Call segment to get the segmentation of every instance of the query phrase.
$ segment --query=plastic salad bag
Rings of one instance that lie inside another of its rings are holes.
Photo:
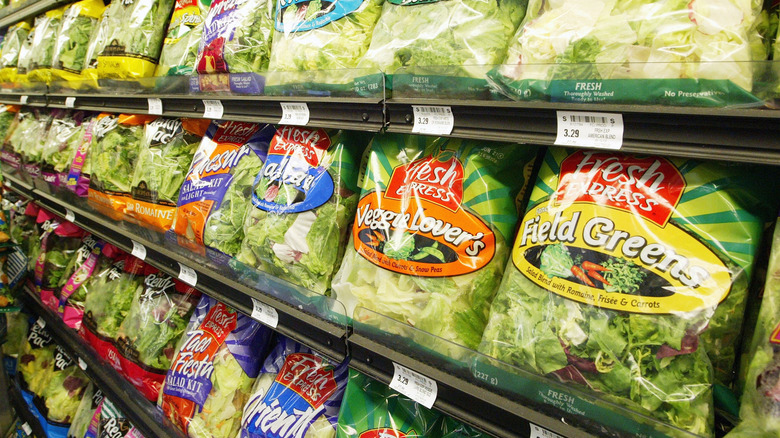
[[[394,437],[417,438],[480,438],[486,436],[465,425],[425,407],[391,389],[386,385],[353,370],[349,370],[349,379],[344,397],[344,402],[339,414],[336,438],[373,438]]]
[[[23,161],[25,169],[31,176],[38,177],[40,170],[37,164],[40,160],[43,146],[48,128],[53,118],[49,112],[37,109],[28,111],[20,111],[18,114],[18,124],[11,135],[6,140],[5,148],[9,153],[5,155],[10,165],[14,167],[22,166]],[[54,113],[61,115],[63,110],[54,110]]]
[[[83,130],[80,141],[75,149],[71,150],[67,160],[70,166],[67,173],[63,172],[66,178],[65,186],[82,198],[88,196],[90,177],[92,171],[90,149],[93,143],[94,137],[94,129],[97,124],[98,116],[92,116],[82,122],[81,126]],[[68,148],[74,146],[69,143]]]
[[[51,82],[51,70],[55,44],[57,40],[59,28],[61,23],[65,7],[64,6],[59,8],[50,10],[43,15],[38,17],[35,25],[36,31],[32,42],[30,58],[30,62],[28,66],[28,77],[30,81]]]
[[[49,308],[56,309],[59,302],[58,295],[63,283],[69,261],[76,253],[81,244],[81,240],[85,232],[73,224],[53,215],[46,210],[40,209],[37,221],[43,233],[40,239],[40,252],[36,261],[34,272],[34,282],[41,295],[42,300]]]
[[[147,124],[144,129],[144,136],[131,182],[132,203],[128,201],[127,214],[133,217],[163,230],[168,230],[171,226],[174,218],[179,192],[195,152],[210,122],[202,119],[183,119],[159,118]]]
[[[100,406],[98,414],[98,427],[95,436],[98,438],[144,438],[142,434],[135,428],[129,420],[108,398],[104,398]]]
[[[23,42],[19,52],[16,71],[13,79],[16,84],[25,84],[29,83],[28,78],[28,73],[32,57],[32,47],[36,32],[36,28],[34,25],[30,30],[25,41]]]
[[[158,65],[154,76],[181,75],[189,75],[193,73],[200,44],[204,20],[208,12],[212,0],[177,0],[164,41]]]
[[[617,2],[582,0],[567,0],[558,2],[530,2],[525,19],[510,43],[506,61],[490,75],[501,90],[514,99],[596,103],[600,102],[714,106],[761,102],[751,92],[757,63],[751,62],[766,60],[767,55],[759,29],[765,21],[761,14],[763,0],[739,1],[735,0],[686,2],[677,0]]]
[[[82,0],[68,6],[64,12],[60,29],[55,42],[52,63],[55,78],[70,81],[77,81],[88,60],[86,57],[91,37],[96,28],[99,19],[105,9],[102,0]]]
[[[93,138],[89,151],[91,166],[89,193],[89,200],[98,206],[108,210],[108,215],[120,219],[124,213],[127,201],[130,196],[132,179],[143,140],[145,124],[155,119],[156,116],[126,115],[116,115],[104,113],[99,115],[92,132]]]
[[[283,125],[277,131],[269,147],[267,160],[255,178],[251,198],[252,205],[249,209],[244,226],[244,237],[238,261],[323,294],[330,288],[330,281],[341,259],[347,238],[347,232],[357,204],[359,190],[357,184],[360,157],[370,139],[368,135],[354,132],[317,129]]]
[[[5,313],[6,328],[7,332],[4,341],[0,346],[3,356],[2,366],[9,377],[15,377],[19,357],[20,357],[25,347],[29,329],[29,315],[20,311]]]
[[[273,125],[227,121],[213,121],[196,152],[180,192],[176,217],[173,228],[176,233],[200,244],[204,244],[232,256],[238,253],[243,236],[244,215],[249,204],[253,181],[265,161],[269,144],[275,132]]]
[[[12,129],[8,136],[4,139],[2,154],[0,157],[4,163],[15,169],[21,168],[21,150],[28,139],[29,138],[22,133],[30,131],[32,127],[36,122],[36,116],[37,112],[33,110],[20,109],[15,116],[12,125]]]
[[[262,438],[270,436],[305,438],[335,438],[338,413],[347,382],[348,370],[348,360],[340,364],[333,364],[312,350],[282,336],[278,343],[266,359],[252,391],[252,395],[244,408],[239,438]]]
[[[97,89],[98,69],[97,71],[98,57],[103,51],[108,42],[111,31],[110,26],[112,22],[109,19],[108,14],[111,8],[105,7],[99,18],[91,35],[87,46],[87,50],[85,54],[85,64],[80,77],[84,80],[83,84]],[[74,82],[73,85],[78,85],[78,82]]]
[[[243,407],[249,398],[273,332],[265,326],[250,318],[203,294],[191,319],[165,381],[159,402],[164,414],[191,437],[235,438],[239,430]]]
[[[60,186],[66,179],[65,173],[69,170],[72,159],[72,155],[80,145],[86,127],[85,121],[88,125],[90,119],[83,111],[67,112],[64,117],[53,119],[42,146],[41,159],[42,164],[41,171],[42,176],[45,181],[55,186]]]
[[[22,388],[27,390],[38,396],[42,395],[45,388],[48,382],[48,375],[51,368],[55,350],[55,344],[48,330],[44,328],[43,321],[39,319],[36,323],[32,324],[30,328],[24,345],[19,357],[18,366],[18,370],[23,382]]]
[[[484,66],[499,64],[504,60],[508,43],[525,14],[528,1],[468,0],[417,2],[398,0],[387,0],[374,30],[371,44],[358,66],[392,74],[402,67],[416,67],[409,72],[442,76],[457,76],[473,79],[454,82],[450,80],[432,82],[437,85],[432,88],[429,81],[421,91],[451,95],[462,92],[468,87],[486,88]]]
[[[23,140],[20,151],[23,162],[23,169],[32,177],[37,178],[41,176],[41,167],[43,151],[44,147],[52,122],[67,119],[67,111],[60,109],[54,109],[50,111],[36,111],[36,120],[27,134],[33,136]]]
[[[383,0],[335,0],[330,3],[318,1],[300,1],[288,2],[279,0],[274,11],[275,16],[273,41],[269,66],[269,71],[285,73],[272,75],[268,81],[268,86],[275,85],[310,83],[327,86],[325,91],[336,91],[351,90],[354,77],[360,75],[347,69],[354,69],[368,48],[375,25],[382,11]]]
[[[373,137],[351,237],[341,266],[333,280],[334,297],[345,305],[349,316],[358,305],[473,349],[479,345],[491,303],[510,253],[510,244],[518,214],[516,199],[528,180],[536,153],[536,147],[467,140],[390,134]],[[380,318],[375,321],[362,321],[396,332],[403,325],[395,323],[387,324]],[[452,356],[448,343],[432,347]]]
[[[75,415],[82,398],[86,392],[89,381],[77,364],[61,347],[57,346],[55,350],[52,369],[47,378],[47,383],[42,395],[47,409],[46,418],[51,421],[69,424]]]
[[[95,387],[90,381],[74,416],[67,434],[67,438],[86,438],[85,436],[95,413],[98,407],[104,398],[103,392]]]
[[[108,7],[108,25],[109,32],[106,45],[98,57],[98,76],[102,78],[127,79],[153,76],[161,51],[163,40],[174,4],[174,0],[138,0],[133,2],[113,1]]]
[[[588,386],[605,397],[692,433],[712,433],[712,383],[728,385],[732,377],[753,261],[764,224],[771,214],[766,212],[768,195],[762,194],[754,176],[757,169],[704,162],[550,148],[542,166],[526,214],[519,227],[512,258],[493,305],[481,347],[482,352],[532,372]]]
[[[40,248],[39,235],[39,230],[36,221],[40,209],[34,202],[28,201],[28,202],[15,204],[10,213],[9,232],[11,238],[22,250],[30,262],[30,271],[34,270],[34,262],[37,258],[37,255]]]
[[[7,31],[3,40],[2,54],[0,54],[0,79],[7,82],[16,82],[16,72],[18,61],[20,51],[30,32],[31,26],[27,21],[21,21],[10,26]]]
[[[19,111],[20,107],[15,105],[2,105],[0,108],[0,141],[3,141],[12,133],[16,126],[14,122],[16,118],[16,115]]]

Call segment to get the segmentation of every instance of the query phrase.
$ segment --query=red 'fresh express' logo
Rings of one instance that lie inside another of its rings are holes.
[[[326,132],[322,129],[311,129],[292,126],[282,126],[277,131],[269,146],[268,155],[301,156],[311,167],[317,167],[325,151],[330,147],[331,143],[330,139]]]
[[[395,168],[389,182],[386,192],[385,197],[392,199],[409,199],[418,197],[442,206],[454,212],[459,209],[463,198],[463,178],[464,172],[461,163],[453,156],[442,161],[443,156],[427,157],[399,167]]]
[[[220,125],[213,137],[212,140],[217,143],[227,143],[235,145],[243,145],[254,135],[258,128],[258,125],[254,123],[244,122],[228,121]]]
[[[313,355],[301,353],[295,353],[288,355],[282,368],[276,377],[276,382],[287,387],[301,396],[315,409],[320,407],[337,389],[337,384],[334,378],[332,366],[323,364],[322,359]]]
[[[632,156],[588,151],[577,151],[565,159],[561,165],[561,176],[556,194],[556,202],[560,204],[578,202],[588,202],[621,209],[635,213],[661,226],[667,223],[682,195],[685,185],[685,180],[675,166],[665,159],[657,157],[636,157]]]
[[[374,429],[366,431],[360,434],[359,438],[407,438],[406,434],[400,431],[395,430],[393,429],[384,428],[380,429]],[[413,431],[410,435],[417,435]]]

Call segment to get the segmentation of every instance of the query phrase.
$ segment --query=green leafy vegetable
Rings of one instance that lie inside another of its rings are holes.
[[[83,118],[84,114],[80,112],[72,115],[68,114],[63,118],[55,118],[50,127],[42,149],[42,163],[49,166],[56,172],[63,172],[68,170],[72,161],[72,157],[80,145],[84,132],[90,120]]]
[[[540,268],[548,278],[558,277],[566,278],[572,276],[572,267],[575,265],[565,245],[559,243],[557,244],[547,246],[543,251],[541,257],[541,264]]]
[[[605,289],[610,292],[615,292],[631,294],[636,294],[647,276],[647,272],[630,260],[619,258],[611,258],[602,265],[610,270],[602,274],[609,284]]]
[[[46,418],[52,421],[63,423],[70,423],[73,418],[86,391],[89,381],[77,364],[57,345],[53,361],[53,367],[48,376],[46,386],[42,394],[47,410]]]
[[[136,262],[121,260],[111,266],[102,269],[82,286],[87,290],[85,303],[85,325],[89,328],[96,331],[98,335],[112,339],[116,339],[120,325],[125,320],[135,296],[140,295],[143,291],[143,275],[140,275],[140,269],[125,269],[125,263],[140,264]],[[91,323],[86,322],[91,319]]]
[[[56,37],[52,64],[55,69],[64,70],[71,73],[80,73],[86,65],[87,60],[86,56],[90,39],[97,25],[98,20],[104,9],[102,1],[98,0],[83,0],[69,6],[64,12],[59,32]]]
[[[193,73],[204,26],[204,19],[208,12],[212,0],[201,0],[192,3],[188,2],[176,2],[164,42],[155,76],[178,75],[187,75]]]
[[[23,21],[11,26],[10,26],[3,40],[2,55],[0,55],[0,67],[4,68],[13,68],[17,66],[19,54],[22,46],[27,38],[31,28],[29,23]],[[7,80],[12,80],[9,78],[4,78]]]
[[[126,193],[130,193],[133,174],[136,168],[136,163],[143,138],[144,125],[128,125],[120,123],[116,115],[109,115],[100,117],[94,129],[94,139],[90,149],[91,165],[92,169],[91,182],[105,190]]]

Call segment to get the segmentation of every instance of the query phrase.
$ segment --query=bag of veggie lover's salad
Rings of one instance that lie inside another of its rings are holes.
[[[331,2],[300,0],[290,2],[278,0],[275,10],[274,33],[269,65],[269,71],[283,73],[271,75],[266,92],[284,91],[288,87],[302,87],[306,90],[313,83],[317,92],[327,92],[352,91],[353,79],[358,75],[354,70],[369,46],[374,27],[382,11],[383,0],[335,0]]]
[[[148,77],[154,74],[161,51],[163,40],[174,4],[174,0],[139,0],[132,2],[113,1],[108,7],[108,26],[109,32],[107,43],[98,57],[98,76],[102,78],[125,79]]]
[[[92,146],[94,138],[94,129],[97,124],[98,116],[90,117],[88,121],[82,121],[83,133],[77,147],[71,151],[67,161],[70,166],[66,173],[62,172],[66,177],[66,187],[81,197],[88,197],[90,177],[92,168],[91,163],[90,147]]]
[[[423,406],[383,384],[356,371],[350,369],[343,405],[339,413],[336,438],[375,438],[394,437],[417,438],[480,438],[486,436],[469,427]]]
[[[241,409],[248,400],[273,333],[270,329],[250,318],[203,294],[190,321],[164,383],[159,402],[164,414],[191,437],[233,438],[237,436],[240,426],[242,413]],[[201,372],[195,372],[194,364]]]
[[[494,0],[468,0],[417,2],[398,0],[387,0],[374,30],[370,46],[360,62],[359,67],[393,74],[401,67],[413,67],[409,73],[433,75],[429,81],[414,83],[410,80],[404,81],[404,86],[411,86],[417,92],[444,96],[465,93],[469,90],[478,91],[487,91],[486,67],[501,63],[506,55],[507,44],[526,12],[527,0],[505,2]],[[459,80],[446,79],[445,76],[457,76]],[[397,78],[392,82],[395,89],[399,84]],[[452,66],[445,69],[441,66]]]
[[[67,434],[67,438],[85,438],[90,425],[98,407],[104,398],[103,392],[95,387],[90,381],[73,418]]]
[[[22,384],[22,389],[25,389],[38,396],[42,395],[48,381],[49,370],[51,369],[56,345],[50,333],[45,327],[43,320],[39,319],[36,323],[32,324],[30,328],[24,345],[19,357],[18,369]]]
[[[780,435],[780,224],[775,226],[772,248],[761,305],[752,343],[746,351],[749,358],[745,388],[741,397],[740,424],[727,435],[728,438],[755,437],[772,437]]]
[[[143,140],[145,124],[157,118],[156,116],[129,115],[125,114],[117,115],[104,113],[99,115],[93,130],[93,137],[89,152],[91,164],[90,184],[88,193],[89,201],[103,212],[113,218],[121,219],[124,214],[127,201],[130,196],[132,179]]]
[[[54,44],[54,52],[52,62],[52,71],[55,78],[68,81],[76,81],[81,78],[80,74],[88,61],[86,57],[91,37],[105,8],[102,0],[81,0],[68,6],[64,11],[61,25]]]
[[[34,269],[34,282],[41,296],[43,302],[53,309],[57,309],[59,301],[56,297],[63,284],[61,283],[71,257],[73,257],[81,244],[81,240],[86,233],[75,225],[56,216],[41,208],[38,215],[37,222],[43,233],[40,239],[40,251]]]
[[[567,382],[581,383],[608,398],[684,430],[704,435],[712,432],[712,384],[731,382],[753,260],[773,197],[762,194],[754,177],[756,169],[705,162],[549,148],[525,216],[521,221],[511,261],[493,304],[481,347],[482,352],[529,371]]]
[[[135,296],[139,296],[143,293],[146,265],[143,261],[127,254],[117,256],[116,260],[110,267],[102,269],[97,275],[93,275],[84,286],[87,290],[83,316],[81,334],[93,348],[117,370],[123,371],[116,348],[119,328],[127,316]]]
[[[330,288],[330,281],[340,261],[359,196],[357,183],[360,157],[370,138],[367,134],[290,126],[283,126],[278,129],[269,147],[267,160],[255,178],[251,202],[244,226],[244,237],[238,261],[323,294]]]
[[[239,438],[262,438],[275,435],[280,438],[335,438],[337,418],[348,376],[348,361],[338,364],[334,364],[313,351],[287,338],[282,337],[266,359],[252,391],[252,395],[244,408]]]
[[[550,100],[563,102],[665,104],[676,105],[721,106],[733,104],[760,104],[760,100],[751,94],[755,72],[768,57],[759,29],[766,24],[761,0],[739,1],[735,0],[686,2],[674,0],[647,2],[613,2],[582,0],[569,0],[564,2],[530,2],[524,22],[510,42],[507,57],[500,67],[490,73],[491,80],[509,97],[520,100]]]
[[[350,316],[358,305],[459,344],[475,349],[479,344],[491,303],[510,253],[509,248],[518,214],[516,200],[529,179],[537,149],[530,146],[455,139],[388,134],[374,137],[371,146],[351,238],[342,264],[332,283],[335,298],[344,303]],[[364,322],[397,332],[401,324],[384,324],[382,318]],[[431,347],[450,355],[455,354],[446,343]]]
[[[36,19],[34,39],[31,47],[30,62],[28,66],[28,79],[31,81],[44,82],[49,83],[52,78],[52,66],[55,44],[57,40],[59,29],[63,16],[65,10],[65,6],[50,10]]]
[[[250,200],[253,181],[265,161],[269,144],[275,132],[273,125],[227,121],[214,121],[209,127],[197,150],[180,191],[173,230],[177,234],[197,243],[206,245],[231,256],[237,255],[244,236],[243,231],[244,216]]]
[[[200,297],[200,293],[193,288],[148,265],[145,267],[144,290],[137,289],[130,308],[117,333],[117,348],[123,374],[151,401],[156,401],[162,383],[174,357],[177,344],[182,336]]]
[[[68,178],[63,174],[68,170],[71,163],[69,159],[80,145],[86,126],[91,119],[83,111],[67,112],[62,118],[53,118],[42,147],[41,158],[41,175],[45,181],[57,187]]]
[[[189,75],[194,72],[196,60],[204,26],[204,20],[208,12],[212,0],[177,0],[164,41],[158,65],[155,72],[155,76],[166,76]]]
[[[3,40],[2,54],[0,54],[0,80],[11,83],[16,82],[17,67],[19,55],[22,47],[27,38],[31,28],[30,22],[25,21],[21,21],[9,27]]]
[[[86,392],[89,381],[77,364],[61,347],[57,346],[54,353],[53,366],[47,378],[47,382],[42,395],[46,409],[44,415],[49,422],[63,423],[69,426],[78,409],[81,400]]]
[[[131,183],[132,201],[128,201],[126,211],[128,215],[166,231],[171,227],[174,219],[179,192],[195,153],[210,123],[207,119],[183,119],[159,118],[147,124],[144,129],[144,136]]]

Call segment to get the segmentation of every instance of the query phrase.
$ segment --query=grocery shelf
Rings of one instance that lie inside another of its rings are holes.
[[[187,436],[173,425],[162,413],[158,408],[144,398],[140,392],[106,362],[96,354],[94,350],[80,338],[77,332],[66,326],[59,316],[44,306],[30,288],[24,288],[22,299],[27,309],[41,318],[57,343],[70,355],[75,359],[80,358],[86,366],[84,370],[90,379],[102,390],[106,393],[119,410],[123,412],[131,422],[144,436],[166,438],[183,438]]]
[[[414,125],[413,105],[450,106],[455,120],[451,137],[555,145],[557,130],[557,111],[578,111],[622,114],[624,128],[624,139],[621,151],[635,153],[780,165],[780,111],[761,108],[707,108],[646,105],[586,104],[535,102],[407,98],[392,98],[385,101],[389,132],[411,133]]]
[[[0,28],[5,28],[15,23],[29,18],[33,18],[41,13],[60,5],[61,5],[69,2],[66,0],[28,0],[17,7],[6,6],[0,10]]]
[[[20,105],[22,104],[33,107],[47,107],[47,99],[45,87],[43,89],[36,87],[37,88],[25,89],[6,89],[0,88],[0,103],[11,105]]]

